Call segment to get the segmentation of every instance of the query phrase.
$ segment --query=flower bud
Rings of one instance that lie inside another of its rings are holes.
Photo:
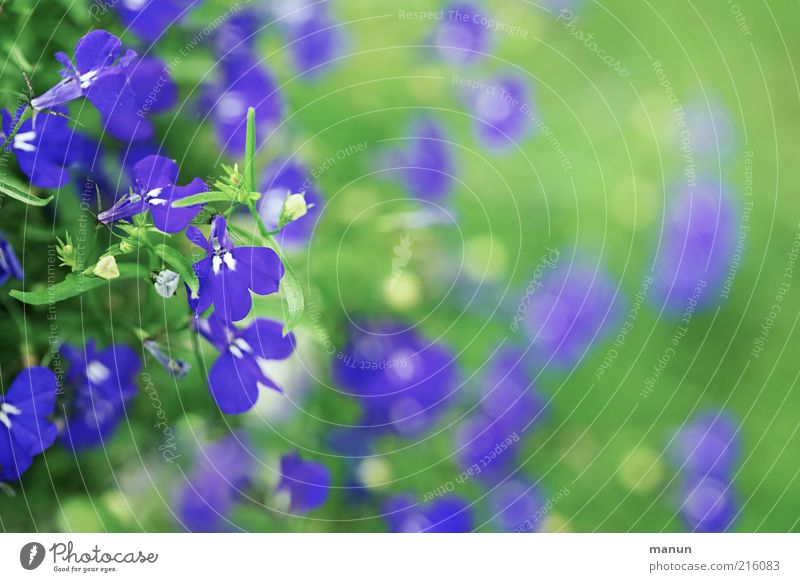
[[[115,257],[112,254],[101,258],[95,266],[92,271],[95,276],[108,280],[114,279],[120,276],[119,268],[118,268]]]
[[[178,274],[170,270],[163,270],[156,275],[154,284],[156,291],[161,297],[168,298],[172,297],[175,293],[180,282],[180,278]]]
[[[287,224],[304,216],[307,212],[308,207],[305,200],[304,193],[290,194],[284,202],[284,203],[281,213],[280,222],[281,226]]]
[[[121,252],[126,254],[131,252],[135,250],[136,247],[130,242],[126,240],[124,240],[119,243],[119,248]]]

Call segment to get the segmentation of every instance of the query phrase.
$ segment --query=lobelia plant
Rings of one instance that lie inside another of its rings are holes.
[[[70,271],[61,281],[43,286],[27,277],[23,282],[22,266],[9,242],[0,237],[0,283],[20,279],[22,287],[8,292],[17,301],[30,306],[48,306],[126,281],[146,281],[149,293],[171,300],[183,284],[188,298],[184,317],[159,331],[134,330],[145,350],[178,381],[190,366],[161,348],[160,339],[173,332],[192,335],[201,371],[204,367],[197,337],[202,335],[221,352],[208,375],[210,396],[224,414],[240,414],[252,408],[261,389],[281,390],[268,374],[267,360],[284,359],[293,353],[295,342],[291,331],[300,321],[304,308],[302,288],[274,237],[288,224],[307,213],[304,195],[288,192],[277,225],[265,226],[257,208],[262,194],[255,187],[256,141],[255,109],[248,108],[244,168],[223,166],[224,174],[210,187],[199,177],[180,187],[177,162],[159,155],[149,155],[133,166],[131,186],[110,207],[98,211],[91,244],[77,243],[69,231],[54,246],[60,265]],[[28,366],[0,399],[0,480],[16,480],[30,467],[34,457],[58,440],[73,451],[101,445],[111,437],[138,391],[135,380],[143,361],[132,347],[116,343],[103,347],[90,338],[84,345],[56,346],[67,367],[62,398],[61,383],[46,366]],[[132,52],[119,59],[120,41],[102,30],[87,34],[76,46],[74,64],[61,54],[63,81],[21,108],[14,117],[3,112],[4,147],[10,147],[34,186],[58,188],[68,181],[67,169],[76,151],[70,147],[74,135],[63,103],[84,96],[97,106],[104,118],[120,114],[119,101],[131,101],[127,68]],[[233,324],[246,318],[252,310],[250,291],[263,296],[280,292],[288,305],[285,323],[259,318],[240,330]],[[0,191],[31,206],[46,206],[54,197],[43,198],[4,178]],[[250,234],[227,220],[240,207],[247,207],[259,232]],[[198,261],[187,256],[184,236],[206,254]],[[107,195],[97,186],[98,207]],[[253,241],[252,247],[240,244],[244,239]],[[37,356],[28,353],[28,361],[37,362]]]

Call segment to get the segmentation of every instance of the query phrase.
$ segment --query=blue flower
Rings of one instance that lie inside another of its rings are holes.
[[[196,178],[186,186],[175,186],[178,176],[178,167],[175,161],[161,156],[151,155],[134,165],[134,177],[132,191],[119,199],[114,206],[98,215],[98,220],[103,223],[110,223],[120,220],[124,220],[149,210],[156,227],[165,232],[176,232],[185,228],[201,209],[203,205],[195,205],[184,208],[173,208],[171,202],[209,190],[201,179]]]
[[[737,433],[739,426],[737,421],[724,411],[710,410],[699,415],[685,426],[680,429],[675,438],[675,443],[670,452],[674,464],[682,468],[684,473],[696,479],[710,477],[725,480],[730,479],[740,455],[741,447]]]
[[[219,407],[225,414],[241,414],[251,409],[257,401],[260,389],[270,388],[279,391],[281,390],[267,374],[268,360],[280,360],[288,358],[294,350],[295,342],[293,333],[283,337],[281,324],[275,321],[257,318],[247,328],[240,330],[218,318],[215,313],[211,318],[198,320],[197,325],[198,331],[220,351],[220,355],[211,368],[208,375],[210,393]]]
[[[692,532],[711,533],[724,532],[729,529],[738,513],[736,501],[732,485],[720,480],[712,478],[704,478],[696,480],[690,480],[682,487],[680,514]]]
[[[362,324],[359,331],[354,333],[345,349],[338,355],[333,372],[334,377],[344,390],[357,398],[362,406],[361,425],[379,430],[390,430],[403,435],[419,434],[428,428],[453,401],[459,386],[459,371],[454,354],[443,345],[427,341],[413,330],[393,322],[386,322]]]
[[[233,58],[221,60],[222,79],[217,83],[207,88],[201,100],[201,109],[205,109],[211,115],[216,131],[218,141],[229,156],[239,156],[244,153],[246,136],[246,120],[248,108],[253,107],[256,112],[256,132],[257,144],[263,143],[266,135],[276,127],[280,121],[283,111],[283,101],[277,85],[270,72],[256,57],[248,53],[237,53]]]
[[[536,531],[536,515],[546,503],[535,484],[522,480],[509,480],[498,485],[487,494],[487,502],[492,522],[500,531],[513,532],[521,528],[525,531]],[[521,526],[531,520],[534,527],[526,529]]]
[[[322,208],[322,199],[318,191],[308,180],[309,173],[304,165],[298,162],[290,160],[276,160],[265,169],[261,183],[262,196],[258,203],[259,216],[270,231],[277,228],[283,204],[288,193],[292,194],[305,192],[306,203],[309,207],[305,216],[291,222],[284,227],[277,236],[281,243],[291,246],[307,241],[316,223]]]
[[[282,456],[280,470],[281,478],[276,491],[288,493],[290,499],[289,508],[292,513],[299,514],[304,514],[323,505],[327,499],[331,483],[331,474],[327,467],[320,463],[302,460],[298,454],[291,454]]]
[[[52,445],[58,434],[57,426],[45,418],[54,412],[57,392],[57,379],[52,371],[43,367],[32,367],[24,370],[14,379],[6,393],[0,395],[0,481],[16,481],[31,465],[34,457]]]
[[[580,257],[569,264],[558,266],[541,282],[541,288],[534,293],[526,313],[525,326],[532,341],[535,355],[540,361],[559,368],[569,368],[583,358],[622,317],[622,300],[618,297],[616,286],[600,267]]]
[[[83,349],[68,345],[62,346],[61,353],[69,365],[66,380],[72,390],[66,409],[67,413],[61,437],[63,443],[75,450],[104,445],[116,429],[125,412],[125,405],[137,392],[135,378],[141,367],[141,362],[138,354],[126,345],[115,344],[98,351],[93,340],[89,340]]]
[[[192,532],[221,532],[232,529],[228,520],[229,514],[235,503],[242,495],[242,490],[247,484],[254,465],[254,456],[241,436],[235,433],[201,448],[197,452],[195,464],[176,493],[175,504],[180,524]]]
[[[210,235],[208,241],[197,227],[191,226],[186,231],[188,239],[207,252],[207,256],[194,264],[194,269],[199,279],[200,285],[198,300],[190,298],[190,306],[198,316],[214,304],[215,314],[225,322],[240,321],[248,315],[252,305],[250,290],[259,295],[266,295],[277,292],[284,273],[284,268],[275,252],[271,249],[263,247],[235,247],[227,231],[227,225],[224,217],[217,215],[212,220]]]
[[[713,303],[727,275],[735,249],[738,218],[730,194],[718,183],[698,183],[694,187],[684,189],[673,198],[662,232],[662,237],[656,250],[653,291],[650,296],[652,301],[672,315],[682,315],[688,308],[701,309]]]
[[[291,13],[291,17],[282,19],[286,36],[286,44],[291,53],[296,68],[301,74],[312,75],[322,70],[336,58],[342,44],[341,34],[338,24],[331,15],[327,3],[313,3]]]
[[[433,41],[440,55],[447,60],[456,63],[463,63],[472,62],[484,56],[489,48],[491,39],[489,29],[480,21],[486,17],[474,6],[467,3],[455,3],[442,12],[446,17],[439,21]]]
[[[68,126],[68,120],[60,115],[50,114],[33,117],[23,122],[9,145],[12,150],[21,169],[34,186],[41,188],[60,188],[70,181],[69,167],[77,162],[86,140]],[[1,110],[3,136],[10,135],[16,123],[8,111]],[[52,110],[62,114],[66,112],[65,108],[57,107]]]
[[[13,248],[8,240],[0,233],[0,286],[4,285],[11,276],[21,281],[24,276],[22,268]]]
[[[517,76],[502,76],[487,81],[486,86],[467,94],[467,101],[476,120],[476,130],[478,139],[488,147],[497,148],[510,147],[533,129],[533,108],[529,98],[529,90],[525,80]]]
[[[498,351],[487,365],[487,372],[480,383],[479,394],[479,405],[483,413],[494,420],[502,420],[506,426],[522,431],[528,429],[531,424],[542,421],[545,415],[547,400],[537,389],[530,375],[525,368],[526,356],[520,349],[507,347]]]
[[[75,60],[73,65],[66,54],[60,52],[55,55],[64,68],[61,72],[62,81],[43,94],[30,101],[35,110],[49,109],[85,96],[103,115],[130,110],[134,107],[135,96],[129,82],[125,68],[135,56],[134,51],[129,51],[122,57],[118,59],[121,48],[121,42],[117,37],[103,30],[97,30],[89,33],[79,40],[75,48]]]
[[[464,533],[471,532],[473,528],[471,511],[468,501],[454,495],[448,495],[444,496],[424,505],[417,504],[411,495],[398,495],[387,500],[382,507],[383,516],[389,527],[390,532],[395,533]]]
[[[181,379],[190,371],[191,367],[189,363],[181,359],[176,359],[167,354],[155,340],[144,340],[143,346],[163,368],[169,372],[177,379]]]
[[[123,24],[144,41],[152,43],[160,38],[170,26],[178,24],[198,2],[198,0],[121,0],[113,4]]]
[[[150,115],[167,111],[173,107],[178,97],[177,87],[174,82],[165,63],[156,57],[148,56],[133,62],[127,68],[130,85],[134,92],[134,107],[126,109],[115,107],[112,113],[104,116],[104,130],[114,137],[125,140],[140,140],[152,138],[154,131],[153,125],[149,119]]]
[[[389,151],[384,163],[393,175],[397,175],[413,198],[430,201],[438,201],[446,197],[453,188],[454,163],[450,144],[444,131],[437,122],[431,119],[421,119],[414,123],[409,133],[406,146],[394,151]]]
[[[516,467],[515,461],[526,426],[518,424],[518,418],[510,415],[493,418],[479,412],[463,420],[455,433],[455,449],[459,462],[469,475],[486,483],[496,484],[509,477]]]

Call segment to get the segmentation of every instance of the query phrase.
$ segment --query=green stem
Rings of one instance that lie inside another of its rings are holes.
[[[10,133],[6,138],[0,149],[3,150],[9,145],[16,135],[24,122],[28,119],[29,107],[30,106],[26,105],[19,117],[17,123]]]

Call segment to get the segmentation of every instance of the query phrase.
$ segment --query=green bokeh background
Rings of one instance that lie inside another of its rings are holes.
[[[651,266],[665,207],[682,182],[683,163],[675,112],[652,64],[659,60],[680,104],[721,107],[734,127],[727,159],[697,159],[699,176],[725,183],[741,209],[745,201],[746,156],[752,156],[752,211],[743,255],[728,299],[694,317],[676,355],[647,399],[640,392],[679,324],[645,302],[613,366],[598,380],[595,375],[617,331],[597,345],[572,373],[543,371],[536,384],[551,399],[549,419],[525,436],[520,472],[537,481],[546,498],[567,487],[543,525],[548,531],[686,531],[676,511],[678,477],[663,452],[675,429],[703,408],[723,408],[741,419],[742,458],[733,481],[742,510],[734,531],[796,531],[800,529],[800,456],[797,332],[800,282],[794,280],[759,358],[750,353],[777,294],[800,223],[797,164],[800,123],[798,4],[790,1],[688,2],[582,2],[571,9],[581,18],[575,24],[631,73],[619,77],[559,21],[557,11],[518,0],[482,2],[494,19],[518,26],[525,34],[494,33],[492,54],[474,64],[456,69],[443,63],[427,44],[434,23],[401,19],[399,11],[443,9],[439,1],[332,1],[347,41],[340,60],[312,81],[295,76],[283,37],[271,25],[260,36],[261,54],[278,79],[287,102],[287,119],[258,154],[263,165],[278,156],[295,155],[313,169],[355,144],[367,142],[365,150],[336,160],[316,181],[327,202],[310,247],[291,256],[321,323],[315,326],[307,316],[298,334],[309,344],[301,359],[315,371],[302,410],[286,423],[266,423],[254,417],[225,418],[213,406],[198,368],[177,384],[153,365],[149,366],[162,408],[178,434],[182,468],[161,460],[153,402],[143,390],[109,448],[73,457],[57,445],[42,456],[9,495],[0,495],[0,528],[9,531],[172,531],[178,527],[167,509],[175,484],[189,467],[196,438],[221,436],[232,426],[246,426],[264,456],[264,466],[231,519],[237,528],[259,531],[382,531],[378,508],[381,496],[409,491],[420,496],[455,478],[461,471],[452,455],[453,421],[472,405],[468,397],[419,440],[383,439],[378,446],[391,477],[364,505],[355,505],[336,489],[325,506],[306,517],[288,518],[270,510],[277,457],[294,447],[332,467],[335,485],[342,486],[345,464],[321,444],[333,424],[355,422],[358,406],[329,387],[329,362],[319,339],[322,325],[336,347],[344,346],[347,318],[391,317],[417,323],[427,337],[440,338],[458,353],[466,395],[475,390],[488,356],[502,343],[524,344],[524,337],[509,330],[508,310],[495,312],[498,301],[513,311],[546,247],[592,254],[619,282],[619,293],[630,304]],[[51,53],[71,47],[91,27],[104,28],[135,44],[111,13],[93,21],[84,2],[0,2],[0,30],[16,32],[0,39],[0,100],[9,108],[24,85],[17,63],[29,74],[38,93],[55,81],[57,68]],[[446,129],[456,157],[456,186],[447,204],[457,224],[419,229],[398,227],[397,216],[419,208],[398,184],[377,173],[379,152],[408,133],[409,124],[421,113],[435,117]],[[504,151],[489,150],[479,142],[454,74],[480,81],[509,71],[527,78],[537,113],[561,145],[572,167],[566,172],[548,137],[535,130]],[[59,325],[70,337],[135,342],[134,328],[153,329],[180,318],[184,308],[177,299],[165,306],[138,299],[134,287],[94,295],[59,307]],[[208,124],[198,124],[190,108],[200,83],[216,72],[208,42],[174,69],[184,104],[157,122],[167,152],[181,162],[181,177],[213,175],[224,161]],[[3,199],[0,227],[24,254],[29,287],[46,279],[46,248],[53,235],[74,228],[78,200],[65,188],[55,215]],[[4,302],[0,342],[4,386],[26,362],[48,353],[46,311]],[[191,37],[235,3],[207,2],[155,46],[154,53],[169,63]],[[414,253],[399,292],[386,292],[394,248],[405,234],[411,236]],[[492,532],[481,485],[470,481],[455,492],[474,500],[475,525]],[[274,296],[257,303],[257,312],[280,316],[282,304]],[[72,112],[89,133],[99,127],[93,111]],[[459,265],[472,279],[455,291],[449,289]],[[192,358],[186,333],[170,336]],[[5,157],[9,173],[17,171],[12,157]],[[15,327],[12,312],[25,320]]]

